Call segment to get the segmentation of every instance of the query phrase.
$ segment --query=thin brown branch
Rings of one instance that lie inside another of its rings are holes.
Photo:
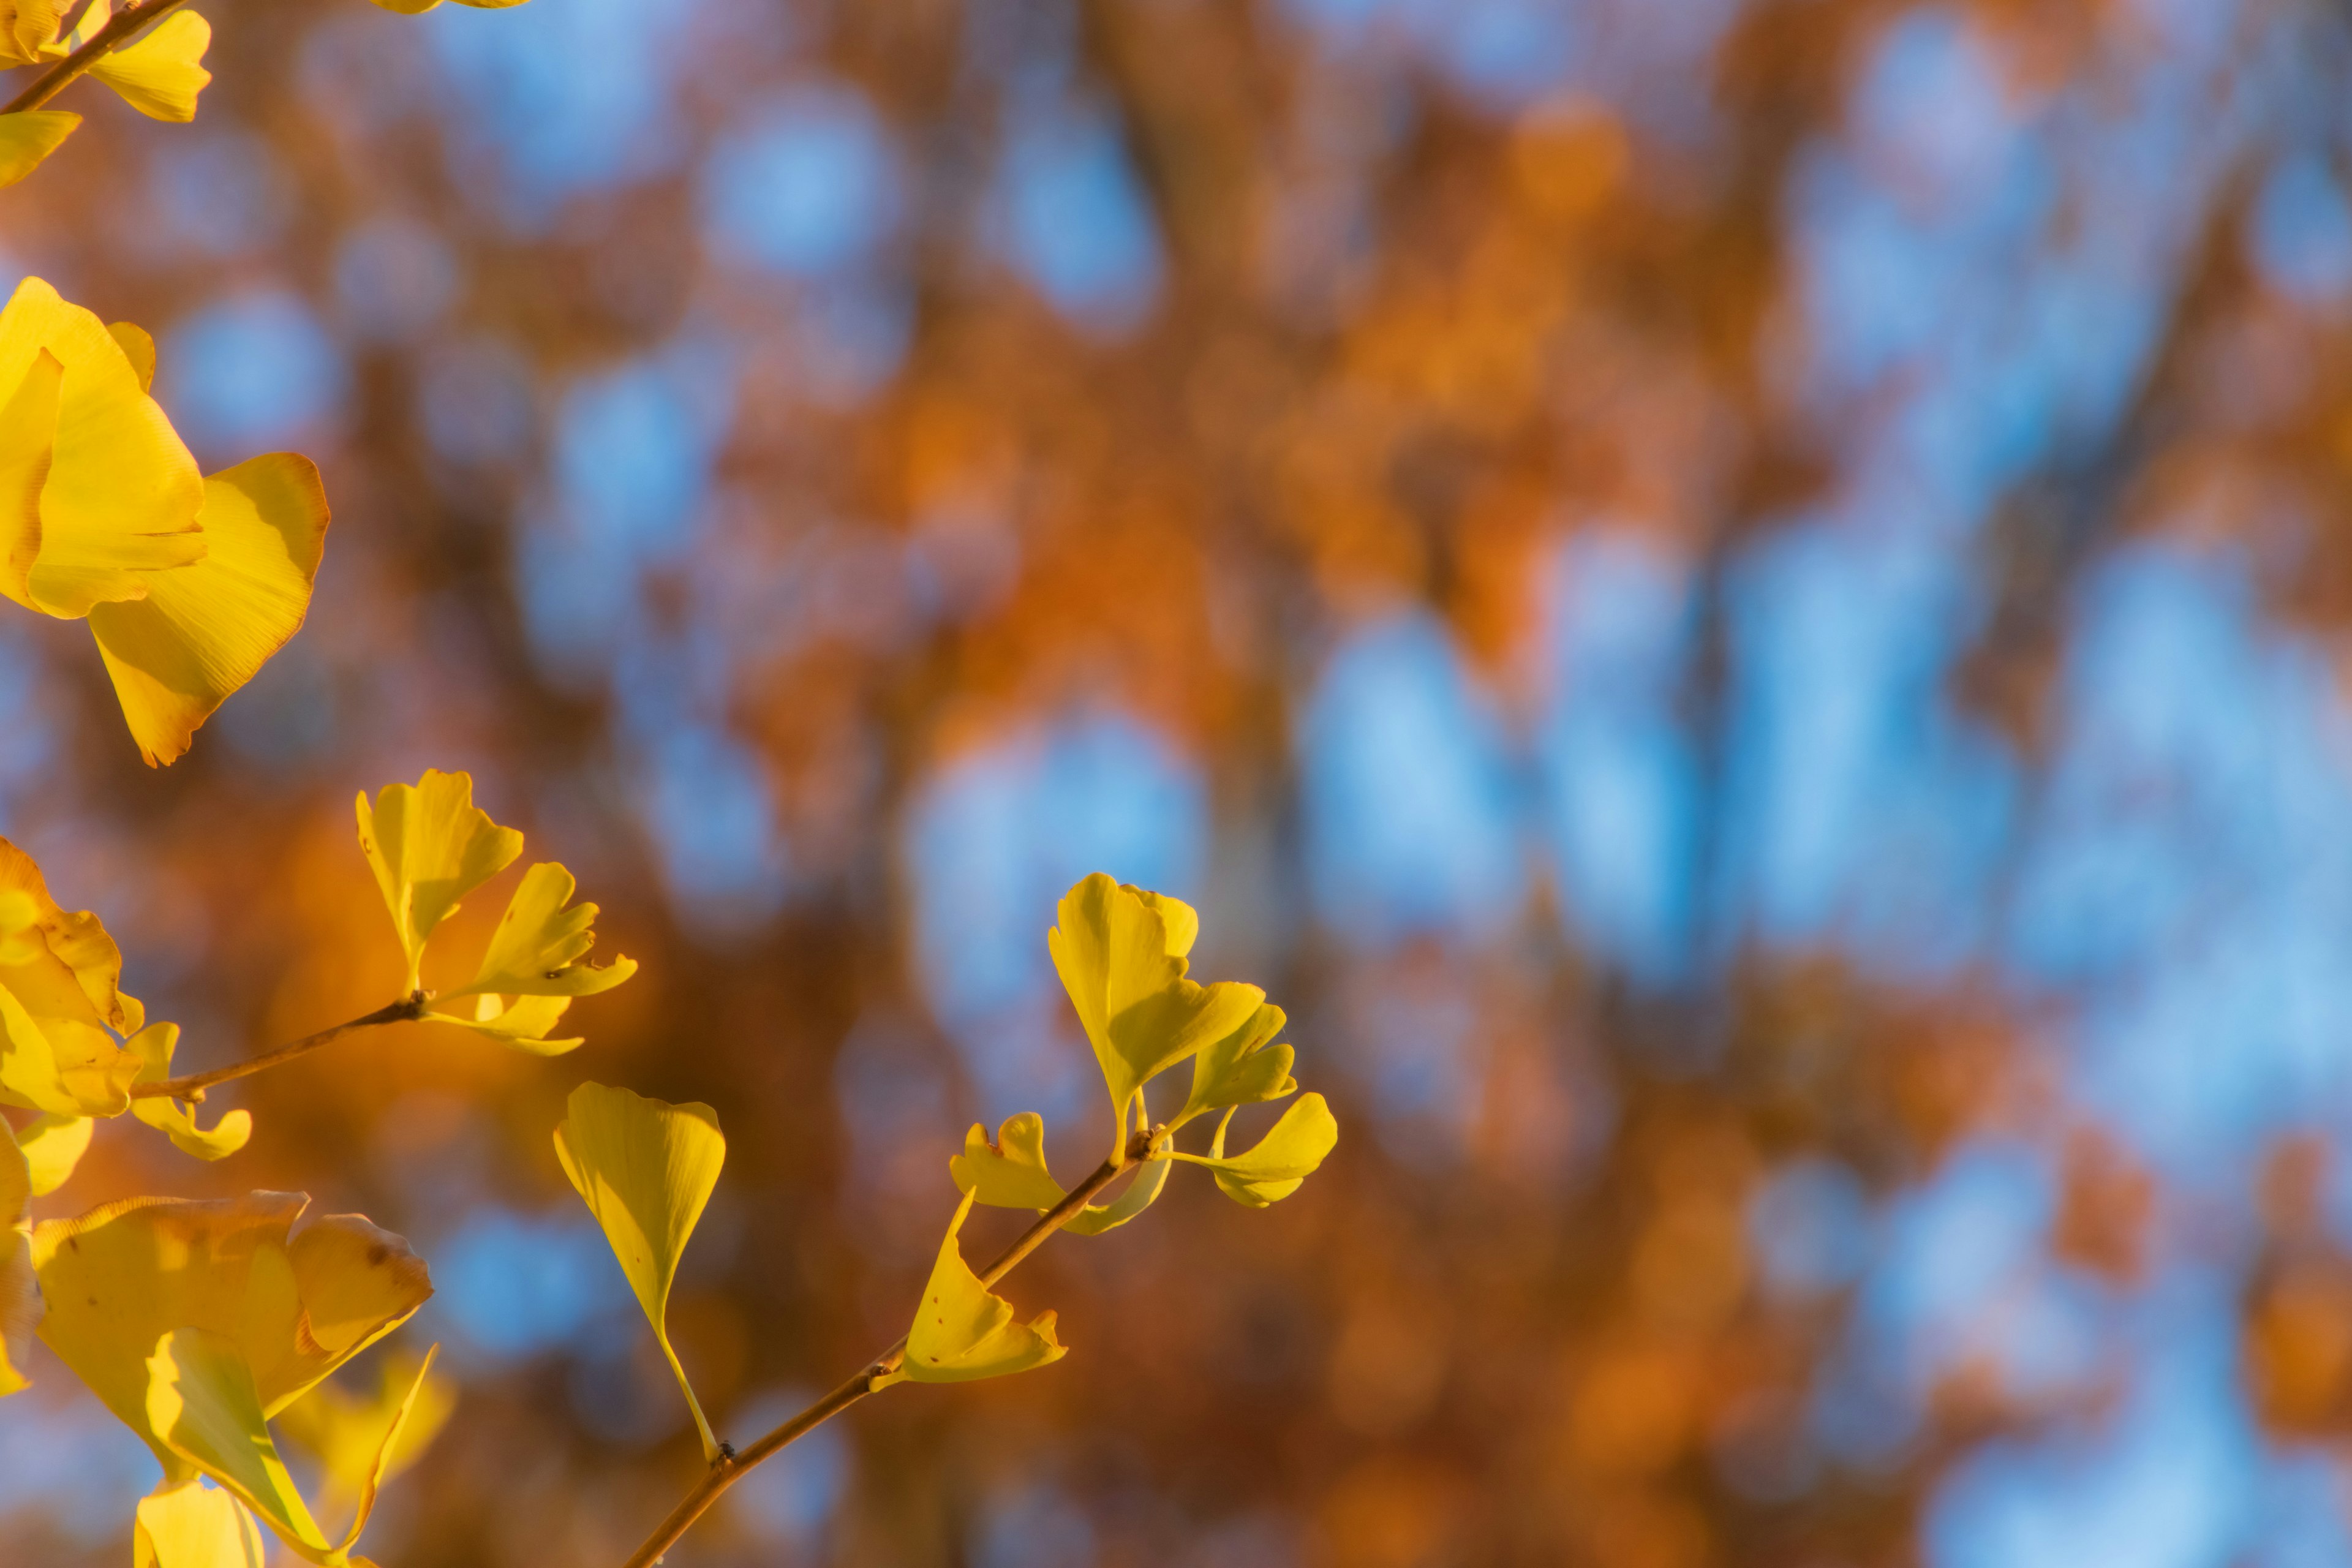
[[[14,113],[39,108],[101,59],[154,21],[183,4],[184,0],[147,0],[146,4],[131,5],[116,14],[86,42],[41,73],[32,83],[0,110],[0,113]]]
[[[255,1074],[317,1050],[343,1035],[361,1028],[418,1019],[424,1016],[429,994],[421,990],[371,1013],[304,1037],[246,1061],[199,1073],[133,1085],[129,1093],[134,1099],[166,1097],[201,1100],[204,1091],[215,1085]]]
[[[723,1446],[721,1456],[625,1563],[624,1568],[652,1568],[724,1491],[749,1471],[873,1391],[874,1382],[897,1371],[903,1363],[908,1343],[903,1337],[847,1380],[739,1453]],[[1046,1211],[978,1276],[983,1286],[993,1287],[1056,1231],[1062,1228],[1109,1184],[1148,1154],[1160,1130],[1138,1132],[1116,1158],[1104,1163],[1053,1208]]]

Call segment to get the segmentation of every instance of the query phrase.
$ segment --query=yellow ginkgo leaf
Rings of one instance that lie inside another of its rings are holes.
[[[64,911],[50,896],[35,862],[5,839],[0,839],[0,1101],[66,1118],[119,1114],[129,1106],[129,1085],[137,1073],[137,1060],[117,1044],[113,1031],[136,1029],[143,1021],[143,1008],[120,988],[121,953],[96,914]]]
[[[423,950],[436,927],[457,909],[460,899],[509,865],[520,853],[524,837],[517,830],[500,826],[471,803],[471,775],[428,770],[415,785],[396,784],[384,786],[372,807],[363,792],[357,800],[360,839],[399,933],[408,963],[408,989],[419,986]]]
[[[17,1131],[16,1138],[27,1165],[33,1196],[47,1195],[60,1187],[70,1176],[91,1142],[96,1122],[91,1118],[42,1113]]]
[[[145,1364],[144,1423],[185,1471],[199,1473],[228,1490],[306,1561],[324,1564],[342,1555],[316,1522],[277,1450],[269,1432],[253,1372],[235,1339],[197,1328],[181,1328],[162,1334]]]
[[[1035,1112],[1022,1112],[1004,1121],[993,1143],[987,1139],[984,1126],[976,1122],[968,1133],[964,1152],[950,1159],[950,1173],[958,1187],[983,1205],[1045,1211],[1061,1203],[1068,1194],[1051,1174],[1043,1150],[1043,1121]],[[1157,1154],[1118,1198],[1107,1205],[1087,1205],[1067,1221],[1064,1228],[1078,1236],[1098,1235],[1125,1224],[1151,1205],[1166,1184],[1167,1165]]]
[[[874,1381],[876,1390],[901,1381],[957,1383],[1012,1374],[1050,1363],[1066,1352],[1055,1337],[1055,1315],[1049,1310],[1025,1324],[1014,1322],[1012,1304],[991,1293],[961,1257],[958,1233],[975,1200],[968,1192],[954,1215],[907,1340],[905,1357],[899,1371]]]
[[[45,58],[46,48],[55,37],[66,6],[60,0],[0,0],[0,69],[37,62]]]
[[[1118,1126],[1118,1145],[1124,1145],[1129,1104],[1145,1081],[1238,1027],[1265,999],[1258,987],[1229,982],[1203,986],[1186,978],[1185,957],[1199,926],[1196,914],[1179,901],[1120,884],[1098,872],[1077,883],[1059,903],[1057,925],[1048,937],[1053,960],[1104,1072]]]
[[[121,1034],[134,1033],[144,1025],[143,1010],[136,999],[120,990],[121,953],[95,912],[64,910],[50,895],[33,858],[5,838],[0,838],[0,900],[18,894],[17,908],[29,903],[33,917],[26,946],[15,949],[0,942],[0,984],[8,984],[8,965],[31,963],[32,939],[68,971],[99,1022]],[[49,982],[27,980],[27,984],[46,984]]]
[[[103,56],[91,67],[90,74],[108,84],[142,114],[159,121],[186,122],[195,118],[198,93],[213,79],[200,63],[212,37],[211,25],[198,14],[183,8],[165,18],[136,41]]]
[[[698,1103],[676,1105],[592,1082],[580,1085],[568,1099],[566,1117],[554,1132],[555,1151],[570,1181],[595,1216],[646,1315],[693,1415],[708,1460],[719,1457],[719,1446],[667,1333],[667,1306],[680,1256],[719,1176],[726,1142],[710,1107]]]
[[[595,941],[592,927],[600,907],[591,902],[565,908],[576,889],[574,877],[561,864],[543,863],[531,866],[517,889],[486,951],[479,972],[470,985],[446,994],[453,997],[480,994],[559,996],[592,995],[622,984],[636,972],[636,963],[624,956],[603,967],[583,962]]]
[[[1021,1112],[1004,1121],[993,1143],[987,1138],[984,1124],[975,1123],[969,1131],[964,1152],[950,1159],[950,1173],[958,1187],[984,1205],[1044,1210],[1061,1202],[1066,1192],[1049,1173],[1043,1151],[1043,1119],[1035,1112]]]
[[[365,1398],[348,1394],[332,1380],[320,1383],[277,1416],[275,1426],[318,1458],[323,1473],[317,1510],[330,1514],[357,1505],[371,1490],[404,1471],[422,1456],[455,1410],[458,1390],[452,1380],[431,1374],[430,1362],[394,1355],[385,1358],[375,1391]]]
[[[229,1338],[250,1368],[264,1414],[274,1414],[413,1313],[433,1291],[425,1267],[402,1238],[355,1215],[322,1215],[296,1222],[309,1202],[302,1194],[256,1193],[234,1201],[136,1198],[101,1206],[73,1221],[47,1221],[33,1229],[33,1258],[49,1310],[38,1331],[44,1341],[115,1415],[147,1441],[175,1479],[185,1468],[147,1424],[146,1362],[157,1340],[170,1329],[200,1329]]]
[[[263,1568],[266,1547],[252,1513],[232,1493],[195,1479],[166,1485],[140,1501],[134,1521],[134,1568]]]
[[[45,353],[60,365],[51,459],[38,496],[38,548],[19,583],[0,578],[0,588],[45,614],[66,618],[83,616],[95,604],[144,597],[152,574],[194,563],[206,553],[198,517],[204,503],[203,483],[194,459],[150,395],[121,345],[92,312],[65,301],[41,279],[26,279],[0,312],[0,407],[9,406]]]
[[[1262,1005],[1234,1032],[1203,1048],[1194,1058],[1194,1080],[1185,1105],[1171,1125],[1180,1126],[1208,1110],[1280,1099],[1297,1091],[1297,1084],[1290,1074],[1296,1054],[1288,1045],[1269,1044],[1286,1025],[1284,1010],[1269,1003]]]
[[[32,1184],[27,1164],[5,1120],[0,1118],[0,1397],[28,1385],[23,1369],[42,1304],[32,1258],[30,1234],[26,1222]]]
[[[151,391],[156,369],[157,354],[153,337],[144,329],[127,321],[107,323],[107,331],[118,342],[133,369],[142,391]]]
[[[253,1123],[250,1112],[241,1108],[224,1113],[209,1131],[198,1125],[194,1106],[169,1097],[156,1096],[133,1099],[131,1111],[142,1121],[165,1133],[172,1142],[183,1152],[207,1161],[215,1161],[238,1152],[249,1139]],[[125,1048],[140,1061],[137,1082],[163,1082],[168,1079],[179,1034],[177,1024],[161,1023],[148,1026],[127,1042]]]
[[[470,1005],[460,1011],[427,1010],[425,1019],[464,1026],[510,1048],[531,1055],[552,1057],[565,1053],[583,1044],[583,1037],[551,1038],[547,1037],[569,1006],[571,997],[560,995],[525,995],[509,998],[491,993],[469,998]]]
[[[1264,1208],[1295,1192],[1337,1145],[1338,1126],[1321,1093],[1308,1093],[1291,1105],[1258,1144],[1242,1154],[1227,1157],[1222,1152],[1232,1112],[1220,1126],[1210,1156],[1176,1153],[1171,1157],[1210,1168],[1221,1191],[1245,1206]]]
[[[62,110],[33,110],[0,115],[0,186],[7,186],[24,179],[41,164],[82,123],[80,114]]]
[[[198,727],[293,637],[306,617],[331,517],[317,468],[309,459],[293,453],[259,456],[204,480],[201,521],[207,552],[200,563],[148,576],[142,598],[91,606],[88,618],[132,734],[149,765],[167,765],[186,752]]]

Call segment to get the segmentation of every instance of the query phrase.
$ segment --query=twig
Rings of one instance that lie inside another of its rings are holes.
[[[908,1342],[903,1337],[840,1385],[737,1454],[725,1448],[687,1496],[625,1563],[625,1568],[652,1568],[724,1490],[755,1467],[873,1391],[874,1381],[896,1372],[903,1363]],[[1159,1129],[1138,1132],[1113,1160],[1107,1161],[1043,1215],[978,1276],[983,1287],[993,1287],[1047,1238],[1075,1217],[1102,1189],[1150,1152]]]
[[[365,1027],[419,1019],[424,1016],[430,994],[420,990],[375,1011],[297,1040],[265,1054],[230,1066],[163,1080],[134,1084],[128,1092],[134,1099],[167,1097],[200,1100],[205,1090],[217,1084],[249,1076],[314,1051],[346,1033]]]
[[[183,4],[183,0],[147,0],[147,4],[131,5],[116,14],[85,43],[43,72],[17,96],[0,108],[0,113],[14,113],[39,108],[104,57],[156,19]]]

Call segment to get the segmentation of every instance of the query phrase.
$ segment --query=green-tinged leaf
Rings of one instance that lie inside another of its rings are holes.
[[[23,1372],[32,1334],[40,1319],[42,1303],[31,1254],[31,1236],[25,1223],[32,1187],[28,1165],[6,1121],[0,1118],[0,1397],[14,1393],[29,1384]]]
[[[323,1475],[317,1510],[329,1515],[357,1505],[366,1493],[372,1475],[379,1486],[405,1470],[421,1457],[455,1411],[458,1389],[452,1380],[431,1373],[431,1361],[393,1354],[383,1359],[376,1388],[365,1397],[346,1393],[334,1380],[324,1381],[289,1406],[276,1418],[275,1426],[317,1457]]]
[[[59,1188],[70,1176],[91,1142],[95,1123],[90,1118],[42,1113],[17,1131],[16,1138],[29,1169],[32,1195],[44,1196]]]
[[[960,1190],[973,1194],[980,1204],[994,1206],[1044,1210],[1057,1205],[1067,1194],[1049,1173],[1043,1148],[1043,1119],[1035,1112],[1021,1112],[1003,1121],[996,1142],[988,1141],[983,1124],[975,1123],[969,1131],[964,1152],[950,1159],[950,1174]]]
[[[566,1118],[554,1132],[555,1150],[565,1173],[602,1226],[682,1389],[701,1436],[707,1460],[718,1458],[719,1446],[667,1333],[666,1310],[678,1260],[719,1175],[726,1143],[711,1109],[700,1103],[675,1105],[592,1082],[580,1085],[568,1099]]]
[[[906,1356],[899,1372],[875,1381],[876,1389],[904,1380],[937,1383],[964,1382],[1016,1373],[1057,1361],[1066,1351],[1055,1339],[1054,1312],[1047,1310],[1025,1324],[1014,1322],[1011,1303],[991,1293],[962,1258],[958,1236],[974,1201],[968,1192],[950,1223],[921,1303],[908,1334]]]
[[[637,965],[625,956],[605,966],[593,966],[582,962],[595,942],[592,927],[600,907],[591,902],[565,909],[577,886],[572,874],[559,863],[532,865],[516,890],[486,952],[477,978],[467,987],[447,994],[453,997],[478,994],[568,996],[593,994],[616,986],[634,974]]]
[[[299,1555],[313,1563],[328,1563],[343,1555],[322,1533],[282,1460],[269,1433],[253,1372],[236,1341],[202,1329],[184,1328],[163,1333],[146,1364],[145,1422],[170,1452],[185,1465],[231,1492]]]
[[[114,1414],[152,1446],[172,1478],[184,1478],[183,1463],[147,1424],[147,1362],[158,1339],[169,1330],[194,1328],[225,1336],[240,1349],[267,1414],[278,1411],[414,1313],[433,1290],[425,1268],[402,1238],[352,1215],[298,1218],[309,1202],[302,1194],[256,1193],[240,1199],[199,1201],[145,1197],[104,1205],[73,1221],[46,1221],[33,1230],[33,1260],[49,1310],[38,1331],[43,1340]]]
[[[249,1139],[253,1123],[250,1112],[241,1108],[224,1113],[208,1131],[198,1124],[194,1106],[169,1097],[150,1097],[132,1100],[131,1113],[142,1122],[165,1133],[172,1142],[183,1152],[207,1161],[215,1161],[238,1152]],[[140,1060],[138,1082],[167,1081],[179,1032],[176,1024],[162,1023],[148,1026],[126,1043],[125,1048]]]
[[[1321,1093],[1307,1093],[1291,1105],[1258,1144],[1242,1154],[1228,1157],[1222,1154],[1226,1127],[1221,1123],[1211,1156],[1177,1153],[1171,1157],[1210,1168],[1222,1192],[1244,1206],[1265,1207],[1296,1191],[1332,1151],[1338,1140],[1338,1126]]]
[[[134,1522],[134,1568],[264,1568],[266,1546],[254,1517],[232,1492],[191,1480],[169,1484],[141,1500]]]
[[[1054,962],[1105,1075],[1120,1144],[1125,1141],[1126,1114],[1136,1091],[1150,1079],[1236,1029],[1265,999],[1256,986],[1230,983],[1202,985],[1187,979],[1185,956],[1199,926],[1195,913],[1177,900],[1117,883],[1097,872],[1077,883],[1058,905],[1058,924],[1047,938]]]
[[[1233,1032],[1202,1049],[1193,1058],[1194,1079],[1185,1105],[1171,1125],[1179,1126],[1209,1110],[1286,1098],[1298,1087],[1290,1074],[1296,1054],[1288,1045],[1270,1044],[1285,1026],[1286,1016],[1281,1008],[1269,1003],[1263,1005]]]
[[[1135,1218],[1157,1200],[1166,1184],[1171,1165],[1164,1156],[1155,1155],[1136,1171],[1124,1193],[1108,1205],[1089,1205],[1070,1219],[1064,1228],[1071,1234],[1083,1237],[1097,1236],[1116,1228]]]
[[[428,770],[415,785],[394,784],[383,788],[372,808],[364,793],[357,800],[360,838],[402,942],[408,963],[407,989],[419,985],[422,953],[435,929],[457,908],[460,899],[512,862],[520,852],[524,837],[519,831],[499,826],[471,803],[471,775]]]
[[[82,116],[69,111],[37,110],[0,115],[0,186],[10,185],[25,178],[42,163],[80,124]]]
[[[424,1018],[465,1027],[515,1050],[543,1057],[560,1056],[583,1044],[583,1037],[547,1038],[570,1005],[571,997],[560,995],[530,995],[509,998],[491,993],[470,998],[470,1006],[460,1012],[428,1010]]]

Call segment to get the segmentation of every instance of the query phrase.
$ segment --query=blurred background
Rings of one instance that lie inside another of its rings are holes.
[[[216,1096],[259,1118],[247,1151],[207,1167],[117,1121],[44,1215],[139,1193],[300,1189],[407,1234],[440,1295],[344,1381],[438,1339],[461,1387],[452,1425],[378,1512],[370,1554],[404,1568],[617,1563],[691,1481],[697,1446],[639,1313],[549,1147],[565,1093],[587,1077],[716,1107],[732,1147],[671,1318],[721,1430],[745,1439],[900,1332],[954,1199],[944,1164],[971,1121],[1041,1110],[1066,1173],[1102,1142],[1100,1088],[1045,958],[1054,899],[1097,868],[1200,906],[1195,975],[1265,984],[1344,1141],[1297,1198],[1252,1214],[1181,1174],[1142,1225],[1049,1247],[1007,1293],[1060,1312],[1068,1361],[1017,1381],[877,1399],[739,1487],[671,1563],[1190,1568],[2316,1568],[2352,1562],[2352,10],[2332,0],[550,0],[502,13],[222,0],[199,121],[160,126],[85,85],[80,135],[0,205],[0,268],[157,332],[162,402],[209,468],[286,446],[320,460],[337,516],[309,626],[164,773],[142,768],[80,626],[0,616],[0,827],[121,937],[129,988],[187,1027],[183,1068],[229,1061],[383,1003],[401,964],[352,833],[352,794],[442,766],[576,873],[640,978],[572,1012],[587,1046],[543,1064],[454,1030],[383,1030]],[[28,1564],[118,1563],[152,1461],[44,1352],[35,1390],[0,1405],[0,1531]],[[461,968],[505,900],[499,882],[441,945]]]

